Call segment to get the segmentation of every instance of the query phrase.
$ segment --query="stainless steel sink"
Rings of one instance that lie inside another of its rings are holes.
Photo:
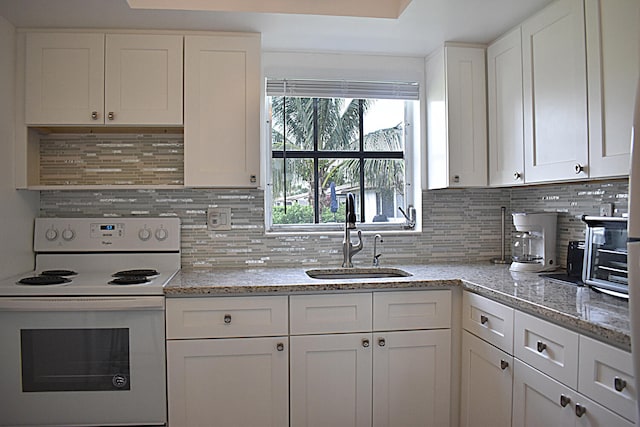
[[[337,268],[335,269],[317,269],[307,270],[306,273],[309,277],[316,279],[360,279],[383,278],[395,278],[412,276],[412,274],[400,269],[394,268]]]

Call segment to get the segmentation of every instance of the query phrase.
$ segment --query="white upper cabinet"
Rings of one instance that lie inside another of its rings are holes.
[[[104,34],[58,33],[26,33],[25,120],[27,124],[67,124],[90,125],[102,122],[104,103]]]
[[[588,178],[587,92],[586,79],[584,8],[583,0],[558,0],[522,24],[524,103],[524,138],[526,182],[538,182]]]
[[[487,50],[488,117],[489,131],[489,180],[491,186],[512,185],[524,184],[523,123],[523,98],[521,29],[518,27],[490,45]]]
[[[185,36],[185,187],[258,187],[260,154],[260,75],[260,35],[243,33],[208,36]]]
[[[119,125],[133,125],[137,124],[154,125],[181,125],[183,109],[183,36],[173,35],[151,35],[107,34],[106,39],[105,123]]]
[[[590,163],[589,173],[590,177],[601,177],[627,175],[629,171],[629,158],[635,87],[639,73],[640,13],[640,1],[636,0],[585,0],[589,111]]]
[[[428,189],[452,187],[474,187],[487,185],[486,91],[485,49],[477,47],[446,46],[430,56],[426,61],[427,144],[427,163]]]
[[[36,33],[26,34],[25,123],[30,125],[182,125],[183,35],[108,34],[90,33]]]

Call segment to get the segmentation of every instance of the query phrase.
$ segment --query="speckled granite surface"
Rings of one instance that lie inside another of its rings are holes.
[[[440,288],[458,286],[571,329],[602,340],[625,350],[630,351],[630,327],[627,301],[598,293],[587,288],[564,284],[544,279],[535,274],[510,272],[506,265],[476,264],[427,264],[395,266],[413,274],[408,277],[368,279],[313,279],[307,276],[303,267],[297,268],[198,269],[182,269],[164,289],[168,297],[212,295],[211,296],[336,291]]]

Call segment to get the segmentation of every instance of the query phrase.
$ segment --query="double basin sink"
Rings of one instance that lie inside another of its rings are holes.
[[[394,268],[382,268],[375,267],[371,268],[346,268],[324,269],[315,269],[307,270],[305,274],[314,279],[323,279],[327,280],[338,279],[361,279],[384,278],[395,278],[412,276],[412,274],[400,269]]]

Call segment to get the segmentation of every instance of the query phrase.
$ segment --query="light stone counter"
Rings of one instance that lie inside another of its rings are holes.
[[[598,293],[585,287],[577,287],[540,278],[537,274],[509,272],[508,265],[474,264],[427,264],[394,266],[411,273],[410,277],[376,279],[355,279],[323,280],[309,278],[304,271],[313,267],[278,268],[212,269],[182,269],[163,290],[167,297],[260,295],[367,290],[417,289],[459,287],[471,291],[576,331],[602,340],[630,352],[630,327],[627,301]]]

